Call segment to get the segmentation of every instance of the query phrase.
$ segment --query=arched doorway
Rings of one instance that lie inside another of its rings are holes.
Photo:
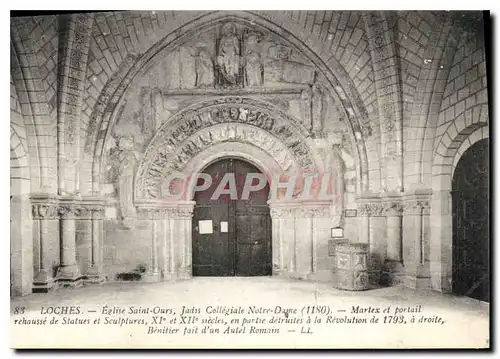
[[[489,148],[488,139],[484,139],[475,143],[463,154],[458,163],[453,177],[452,186],[453,232],[452,289],[454,293],[489,302],[489,171]]]
[[[193,276],[264,276],[271,275],[272,269],[272,239],[270,210],[267,202],[269,194],[269,183],[260,189],[249,193],[248,199],[242,198],[246,178],[249,173],[261,173],[261,171],[251,164],[242,160],[234,158],[225,158],[208,166],[203,172],[212,178],[212,184],[206,189],[195,193],[194,200],[196,204],[194,210],[192,229],[193,246],[192,251]],[[255,179],[250,184],[256,186],[259,180]],[[204,180],[199,178],[198,185],[202,185]],[[234,189],[233,196],[229,193]],[[231,178],[234,174],[234,182]]]

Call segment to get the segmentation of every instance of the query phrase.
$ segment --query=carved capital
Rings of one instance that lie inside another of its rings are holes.
[[[33,219],[53,219],[57,218],[57,197],[51,194],[38,193],[30,194],[30,199],[31,203]]]
[[[430,213],[430,208],[429,201],[424,199],[419,199],[421,200],[410,200],[405,202],[404,207],[404,215],[429,215]]]
[[[75,219],[90,218],[90,213],[87,208],[84,207],[78,204],[73,203],[69,204],[70,203],[66,203],[64,204],[60,204],[58,207],[58,213],[61,219]]]
[[[390,202],[385,202],[384,207],[384,214],[387,216],[401,216],[403,212],[404,207],[402,203],[398,201],[388,201]]]
[[[312,207],[308,208],[306,207],[302,208],[298,208],[296,212],[296,218],[329,218],[331,215],[331,210],[330,206],[326,207]]]
[[[303,205],[292,204],[289,206],[271,206],[270,212],[271,218],[275,219],[288,218],[327,218],[331,217],[331,210],[330,205],[317,205],[313,206],[309,205]]]

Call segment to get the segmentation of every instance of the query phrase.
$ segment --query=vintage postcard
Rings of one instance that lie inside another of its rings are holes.
[[[290,348],[329,349],[490,348],[490,314],[489,139],[491,66],[488,11],[175,11],[153,10],[64,13],[14,13],[10,20],[10,348]]]

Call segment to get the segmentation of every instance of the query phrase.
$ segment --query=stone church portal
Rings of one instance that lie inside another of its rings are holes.
[[[103,12],[11,17],[10,30],[10,71],[11,297],[109,283],[214,280],[211,276],[287,278],[338,284],[339,267],[362,271],[343,283],[344,288],[394,286],[437,291],[489,302],[489,132],[488,53],[482,12],[438,11],[111,11]],[[241,198],[248,173],[281,177],[275,196],[271,180]],[[211,175],[212,183],[204,191],[194,173]],[[332,177],[323,189],[328,196],[307,196],[322,191],[321,181],[311,180],[328,174]],[[233,172],[237,198],[231,198],[232,180],[227,174]]]

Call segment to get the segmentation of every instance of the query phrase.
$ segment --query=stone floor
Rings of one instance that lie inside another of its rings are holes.
[[[418,348],[487,347],[489,342],[489,305],[471,299],[432,292],[416,292],[402,287],[382,288],[359,292],[340,291],[325,283],[294,281],[269,277],[251,278],[200,278],[175,282],[147,283],[110,283],[98,286],[59,290],[48,294],[35,294],[11,300],[11,347],[130,347],[153,348],[191,347],[300,348]],[[81,315],[46,315],[41,313],[51,306],[80,306]],[[246,314],[224,315],[205,312],[208,305],[220,310],[241,306]],[[14,320],[31,320],[44,317],[49,321],[54,317],[60,321],[57,325],[14,324]],[[198,307],[201,313],[185,316],[199,319],[197,323],[180,324],[180,315],[182,305],[196,313]],[[249,306],[269,308],[271,313],[248,314]],[[124,309],[126,314],[102,314],[105,306],[109,309]],[[146,323],[120,324],[116,321],[120,318],[124,320],[144,319]],[[149,308],[162,313],[136,314],[136,308]],[[396,307],[403,313],[397,320],[404,320],[407,324],[393,323]],[[153,316],[164,316],[163,322],[154,324]],[[351,312],[359,306],[369,312]],[[22,307],[27,308],[23,314],[13,314]],[[392,316],[392,323],[384,323],[384,317]],[[89,323],[74,324],[78,320],[88,319]],[[240,325],[229,322],[235,318],[240,318]],[[219,334],[209,334],[202,329],[210,331],[220,330]],[[428,323],[418,323],[423,316]],[[229,327],[232,333],[222,334]],[[380,308],[381,313],[375,313],[375,308]],[[309,316],[313,324],[306,323]],[[176,313],[168,313],[168,307]],[[307,315],[314,309],[317,313]],[[101,321],[93,323],[99,316]],[[412,316],[417,320],[411,324]],[[175,317],[178,322],[170,323]],[[242,325],[244,318],[249,322]],[[378,319],[378,323],[369,322]]]

